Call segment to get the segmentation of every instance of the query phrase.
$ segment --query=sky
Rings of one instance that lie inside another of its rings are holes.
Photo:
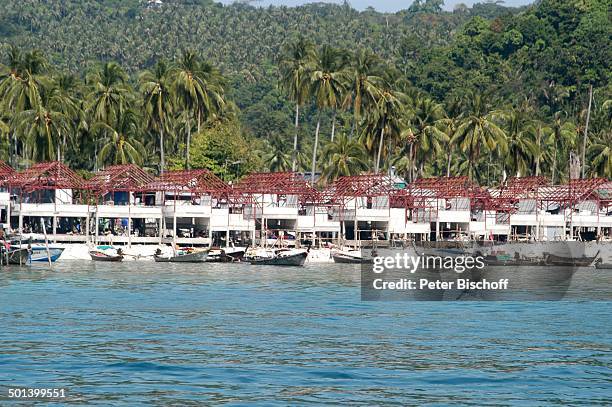
[[[355,8],[361,10],[371,6],[380,11],[394,12],[403,9],[407,9],[413,1],[410,0],[349,0],[349,3]],[[320,0],[256,0],[251,4],[256,5],[267,6],[271,4],[276,5],[285,5],[292,6],[319,1]],[[470,6],[475,2],[483,2],[476,0],[446,0],[444,8],[448,10],[452,10],[454,6],[459,3],[463,3]],[[533,0],[505,0],[504,5],[509,6],[517,6],[529,4],[533,2]],[[326,2],[335,3],[342,3],[342,0],[325,0]],[[220,0],[224,3],[231,3],[233,0]]]

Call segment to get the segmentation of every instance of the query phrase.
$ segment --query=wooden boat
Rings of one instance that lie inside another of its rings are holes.
[[[361,256],[361,252],[357,251],[353,251],[349,252],[337,252],[331,255],[335,263],[348,264],[373,264],[373,258],[365,258]]]
[[[14,249],[9,249],[8,254],[8,263],[15,265],[23,265],[27,264],[30,256],[30,251],[26,248],[18,248]]]
[[[295,250],[277,250],[272,252],[271,252],[269,256],[263,256],[257,255],[245,258],[251,265],[263,265],[286,266],[303,266],[310,250],[296,252]]]
[[[48,262],[48,256],[46,247],[42,246],[32,246],[31,251],[30,262]],[[56,262],[63,252],[64,248],[53,247],[49,249],[49,254],[51,262]]]
[[[187,251],[179,250],[176,255],[172,256],[165,256],[161,255],[161,251],[158,251],[154,256],[154,260],[157,262],[173,262],[196,263],[201,263],[206,261],[208,254],[208,250],[197,250],[199,251],[191,250]]]
[[[226,249],[213,249],[208,253],[208,257],[206,258],[206,262],[226,263],[233,262],[237,262],[242,261],[246,250],[239,250],[229,251]]]
[[[102,251],[97,250],[93,250],[89,251],[90,256],[93,261],[115,262],[119,262],[123,261],[123,255],[120,249],[119,249],[115,255],[106,253]]]
[[[544,258],[526,258],[520,257],[515,254],[515,256],[512,256],[504,254],[498,254],[494,255],[488,255],[484,256],[483,260],[486,266],[541,266],[546,264]]]
[[[612,269],[612,263],[605,263],[604,264],[603,259],[599,258],[595,263],[595,267],[598,269]]]
[[[596,259],[599,254],[599,250],[594,256],[590,257],[583,256],[578,258],[559,256],[551,254],[548,254],[545,261],[546,265],[566,266],[583,267],[589,267]]]

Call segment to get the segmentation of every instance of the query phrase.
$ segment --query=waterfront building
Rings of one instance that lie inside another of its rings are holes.
[[[612,240],[612,182],[600,178],[576,180],[560,185],[552,185],[543,177],[511,178],[498,188],[481,187],[466,177],[423,178],[407,184],[388,174],[365,174],[340,178],[325,188],[314,187],[300,174],[287,172],[249,174],[234,185],[229,185],[207,170],[168,171],[155,178],[134,164],[107,167],[86,180],[60,162],[38,163],[21,172],[15,172],[4,163],[0,163],[0,222],[4,229],[29,237],[63,243],[126,244],[169,244],[211,246],[229,246],[266,245],[323,247],[331,244],[367,247],[405,244],[410,241],[467,240],[473,239],[503,241]]]

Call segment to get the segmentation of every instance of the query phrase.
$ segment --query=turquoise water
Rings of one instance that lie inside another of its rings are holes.
[[[301,269],[224,265],[176,265],[148,263],[96,264],[89,262],[57,262],[52,272],[41,266],[0,271],[0,404],[6,404],[7,387],[40,387],[67,388],[68,400],[79,404],[120,405],[270,404],[289,405],[316,403],[362,405],[386,404],[405,405],[481,405],[612,404],[611,306],[609,302],[360,302],[359,272],[350,266],[314,265]]]

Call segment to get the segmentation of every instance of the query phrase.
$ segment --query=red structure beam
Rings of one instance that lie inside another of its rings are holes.
[[[103,195],[109,192],[117,192],[121,191],[130,192],[139,191],[145,185],[154,181],[153,177],[137,166],[133,164],[128,164],[124,165],[119,165],[111,166],[97,173],[89,180],[85,183],[84,188],[89,190],[99,195]]]
[[[61,162],[49,162],[39,163],[21,172],[15,173],[7,179],[7,184],[12,188],[18,188],[25,192],[29,192],[37,190],[54,189],[84,189],[84,180],[77,174]]]

